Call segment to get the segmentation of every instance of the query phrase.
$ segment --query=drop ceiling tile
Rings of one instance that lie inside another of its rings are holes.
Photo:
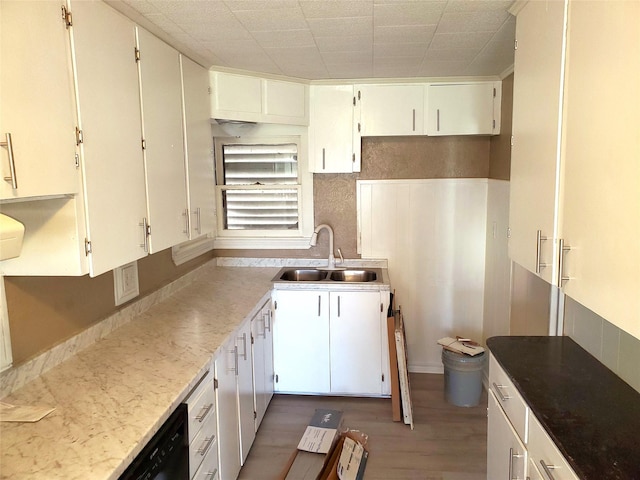
[[[436,30],[436,26],[409,26],[405,27],[395,26],[383,26],[375,28],[373,37],[374,39],[374,45],[380,44],[397,43],[423,43],[428,44],[433,37]]]
[[[486,11],[483,12],[446,13],[443,16],[438,26],[437,33],[483,32],[494,32],[498,30],[510,16],[506,11]]]
[[[390,43],[388,44],[376,44],[373,50],[374,54],[374,58],[395,56],[402,57],[418,57],[422,58],[427,50],[427,43]]]
[[[298,8],[298,0],[224,0],[224,2],[217,0],[220,3],[224,3],[231,11],[235,12],[239,11],[256,10],[262,11],[270,9],[283,9]]]
[[[373,31],[372,19],[368,17],[346,17],[342,18],[309,18],[307,22],[314,36],[325,36],[366,35],[372,36]]]
[[[470,12],[483,11],[498,10],[507,11],[513,2],[513,0],[449,0],[445,8],[445,12]]]
[[[144,15],[149,14],[161,12],[152,3],[146,0],[128,0],[126,3],[140,13]]]
[[[412,57],[377,57],[375,60],[375,66],[382,66],[386,67],[391,66],[402,67],[409,66],[417,68],[421,64],[423,59],[422,56],[416,56]]]
[[[466,49],[429,49],[426,54],[425,58],[425,62],[434,61],[449,61],[452,59],[457,59],[462,62],[471,62],[477,55],[477,51]]]
[[[287,47],[293,45],[304,47],[310,46],[315,47],[315,42],[313,37],[308,29],[304,29],[300,30],[285,30],[273,31],[255,32],[253,36],[258,43],[264,48],[268,48]]]
[[[348,79],[369,78],[373,76],[372,64],[369,62],[365,63],[358,63],[327,65],[326,67],[331,78],[338,79]]]
[[[436,25],[442,15],[446,2],[442,1],[436,2],[399,2],[391,4],[378,4],[374,6],[374,26],[395,26],[418,25]]]
[[[395,66],[385,65],[375,65],[373,70],[373,76],[377,78],[393,78],[414,77],[419,75],[419,65],[399,65]]]
[[[373,50],[371,35],[345,35],[343,36],[315,36],[315,43],[321,53],[323,52],[340,51],[352,51]]]
[[[297,30],[307,28],[307,24],[299,8],[293,8],[289,9],[246,10],[233,12],[245,28],[252,32],[263,31],[286,30]]]
[[[160,28],[164,31],[169,34],[179,34],[184,33],[184,29],[179,26],[168,18],[162,13],[157,13],[153,14],[146,14],[145,18]]]
[[[370,63],[372,58],[372,51],[348,51],[346,52],[326,52],[322,54],[322,59],[325,64],[342,64],[357,63],[367,61]]]
[[[373,14],[373,0],[368,0],[301,0],[299,3],[306,18],[329,18],[352,17],[371,17]]]
[[[478,51],[482,49],[492,38],[492,32],[479,32],[477,33],[453,33],[435,34],[431,43],[430,49],[468,49]]]
[[[449,72],[446,76],[459,76],[468,75],[469,68],[468,67],[468,62],[451,60],[453,61],[425,61],[418,69],[418,73],[420,76],[433,77],[445,76],[442,72]]]

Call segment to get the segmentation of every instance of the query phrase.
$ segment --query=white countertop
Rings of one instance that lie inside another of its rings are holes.
[[[55,411],[36,423],[0,423],[0,479],[88,480],[117,479],[175,408],[186,396],[210,365],[212,357],[228,336],[266,299],[271,288],[271,280],[279,268],[220,267],[210,264],[197,280],[135,318],[106,337],[35,379],[5,398],[4,402],[20,405],[43,405],[55,407]]]
[[[117,479],[174,410],[185,398],[205,372],[210,369],[213,356],[224,342],[247,317],[252,317],[269,297],[273,285],[271,281],[282,266],[257,262],[258,267],[244,266],[217,266],[213,262],[204,267],[195,280],[90,346],[3,398],[3,402],[19,405],[39,405],[55,407],[55,411],[36,423],[0,423],[0,479],[92,480]],[[383,268],[384,285],[375,285],[379,290],[389,289],[387,269]]]

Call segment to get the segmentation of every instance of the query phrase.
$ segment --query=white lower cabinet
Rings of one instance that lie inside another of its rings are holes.
[[[190,394],[186,400],[187,405],[189,453],[189,475],[191,479],[198,478],[198,474],[203,471],[212,472],[217,471],[218,466],[216,404],[213,377],[212,372],[207,372],[200,382]],[[209,474],[209,479],[216,477]]]
[[[487,480],[578,480],[577,476],[539,422],[495,358],[491,354],[489,368],[488,423],[487,446]]]
[[[273,334],[270,302],[267,302],[258,313],[251,321],[254,392],[255,424],[255,430],[257,431],[263,419],[274,392],[273,344]]]
[[[388,371],[386,349],[386,327],[383,321],[386,314],[384,294],[377,291],[276,290],[273,294],[274,306],[274,351],[275,391],[290,393],[337,394],[376,396],[388,394]]]
[[[251,343],[251,322],[246,320],[236,335],[236,340],[237,390],[240,445],[240,453],[241,465],[246,460],[249,450],[255,438],[254,396],[253,379],[253,366]]]
[[[492,448],[488,448],[487,459],[487,479],[496,480],[525,479],[527,456],[525,446],[512,426],[493,392],[490,389],[488,401],[488,436],[487,443]]]

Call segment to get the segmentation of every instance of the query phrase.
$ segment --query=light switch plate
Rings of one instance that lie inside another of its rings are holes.
[[[117,268],[113,270],[114,278],[114,283],[115,305],[120,305],[138,296],[139,292],[137,261],[135,261]]]

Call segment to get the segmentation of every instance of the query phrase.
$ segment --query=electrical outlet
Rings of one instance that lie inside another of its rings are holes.
[[[115,306],[120,305],[134,298],[139,295],[138,272],[137,265],[137,261],[135,261],[117,268],[113,270],[114,280],[114,286]]]

